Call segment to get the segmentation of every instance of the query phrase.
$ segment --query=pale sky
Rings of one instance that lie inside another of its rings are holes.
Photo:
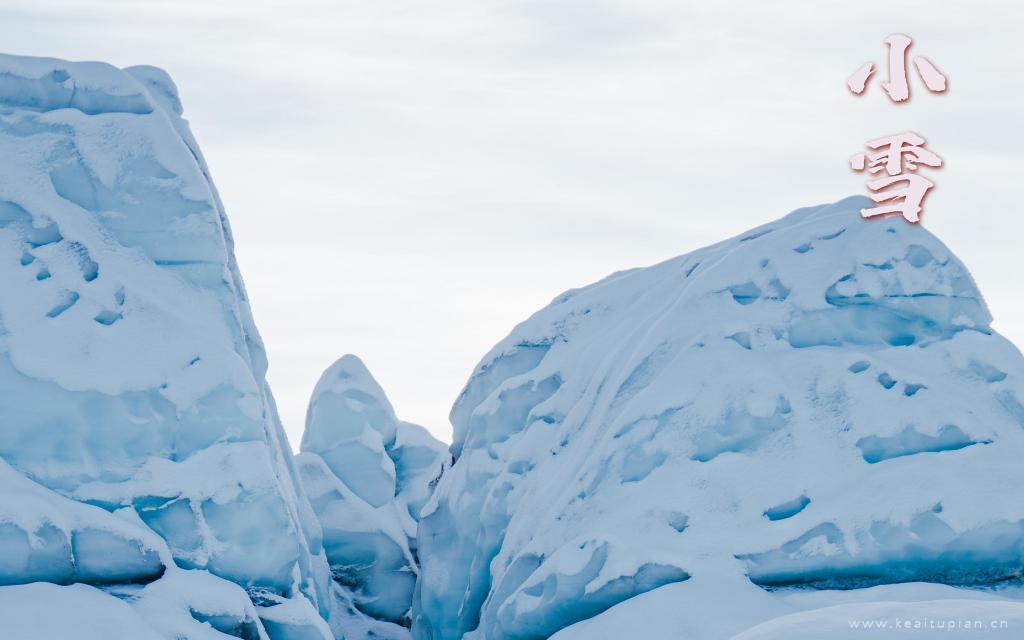
[[[514,326],[560,293],[625,268],[651,264],[731,236],[805,206],[865,192],[864,177],[847,169],[847,159],[870,139],[906,130],[917,131],[945,161],[926,209],[925,224],[965,261],[985,295],[1001,332],[1020,345],[1024,339],[1024,303],[1020,294],[1021,182],[1024,141],[1024,10],[1017,3],[852,1],[758,2],[408,1],[0,0],[0,52],[163,67],[176,79],[188,117],[224,200],[237,242],[236,252],[270,359],[269,377],[293,445],[298,445],[309,395],[322,370],[345,352],[359,354],[384,387],[401,418],[423,424],[443,440],[451,439],[447,412],[479,359]],[[885,63],[884,38],[901,31],[951,79],[947,95],[930,95],[914,74],[911,104],[896,106],[883,97],[877,78],[860,99],[846,92],[845,80],[863,62]]]

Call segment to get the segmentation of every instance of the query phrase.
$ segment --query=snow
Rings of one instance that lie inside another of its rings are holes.
[[[181,637],[200,640],[222,638],[226,635],[240,637],[269,638],[258,616],[256,608],[242,588],[204,571],[173,570],[167,576],[137,592],[129,588],[112,591],[113,595],[126,599],[145,620],[165,637],[172,638]]]
[[[359,358],[347,354],[329,367],[320,378],[310,401],[301,452],[296,458],[304,488],[322,526],[324,548],[336,581],[347,589],[355,609],[376,619],[407,626],[418,567],[415,552],[418,515],[447,459],[447,449],[421,426],[399,421],[383,390]]]
[[[738,589],[727,581],[711,579],[700,588],[691,583],[670,585],[620,603],[600,616],[574,624],[553,635],[551,640],[614,640],[619,638],[642,637],[646,640],[666,640],[684,638],[747,640],[774,640],[835,638],[853,640],[860,638],[934,638],[938,637],[1019,638],[1024,607],[1017,592],[1010,598],[983,591],[970,591],[937,584],[907,583],[846,591],[817,591],[770,595],[749,585]],[[961,627],[949,627],[950,620]]]
[[[129,604],[105,594],[96,588],[81,584],[62,586],[41,582],[0,588],[0,609],[3,613],[3,627],[5,640],[38,640],[42,638],[88,640],[106,640],[119,637],[129,637],[135,640],[161,640],[165,638],[144,620]],[[61,615],[53,615],[58,610]]]
[[[982,602],[968,599],[912,602],[878,602],[836,606],[792,614],[761,624],[736,636],[732,640],[815,640],[825,637],[837,640],[860,640],[866,637],[904,637],[931,638],[947,634],[957,638],[982,639],[1011,639],[1020,637],[1020,629],[1024,624],[1024,604],[1017,602]]]
[[[924,582],[952,585],[961,600],[1020,579],[1024,558],[1024,507],[1004,492],[1024,481],[1018,453],[1024,445],[1024,362],[1016,348],[993,331],[988,310],[966,268],[927,229],[895,219],[862,221],[863,197],[797,211],[735,238],[648,268],[617,273],[595,284],[565,293],[517,327],[482,359],[452,410],[455,460],[424,509],[419,531],[420,580],[414,610],[414,637],[522,640],[550,637],[688,637],[726,638],[762,622],[804,609],[786,598],[791,591],[860,593],[876,586]]]

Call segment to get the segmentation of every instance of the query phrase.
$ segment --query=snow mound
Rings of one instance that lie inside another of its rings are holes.
[[[399,421],[384,392],[359,358],[346,354],[325,371],[315,389],[310,402],[300,455],[296,457],[303,485],[322,526],[324,546],[335,580],[349,592],[355,608],[373,618],[407,626],[418,567],[415,543],[419,513],[448,457],[446,447],[420,426]]]
[[[98,589],[82,584],[63,586],[41,582],[0,588],[0,610],[3,614],[4,637],[8,640],[37,640],[41,638],[89,640],[107,640],[111,638],[126,637],[136,640],[165,640],[163,636],[151,626],[127,603],[104,593]]]
[[[115,68],[108,65],[0,55],[0,412],[5,422],[0,434],[4,501],[0,508],[0,583],[11,584],[38,581],[100,585],[149,583],[148,591],[160,591],[175,576],[164,573],[176,567],[209,571],[237,584],[245,602],[310,609],[317,619],[330,615],[329,580],[317,522],[304,494],[265,379],[267,362],[234,257],[231,230],[203,157],[188,128],[174,84],[164,72],[151,67]],[[53,591],[77,600],[86,588]]]
[[[877,585],[917,582],[989,588],[1019,580],[1024,566],[1024,504],[1006,498],[1006,488],[1024,483],[1018,452],[1024,449],[1024,361],[1016,348],[993,331],[985,304],[966,268],[927,229],[895,219],[863,221],[857,213],[866,200],[859,197],[798,211],[729,240],[653,266],[619,273],[587,287],[567,292],[517,327],[481,361],[452,410],[455,461],[424,510],[419,532],[420,578],[412,628],[417,639],[543,639],[586,619],[587,637],[622,637],[602,631],[605,622],[628,620],[635,629],[660,628],[686,610],[694,637],[727,637],[764,620],[798,610],[781,599],[791,590],[861,590]],[[692,627],[702,608],[718,611],[726,623]]]
[[[620,603],[599,616],[573,624],[552,636],[552,640],[612,640],[618,638],[642,637],[646,640],[674,640],[680,638],[747,640],[782,640],[797,639],[914,638],[962,637],[975,638],[1015,638],[1020,636],[1022,605],[1019,592],[1003,597],[990,592],[923,583],[905,583],[842,591],[810,591],[768,594],[749,585],[738,590],[726,580],[713,579],[696,588],[693,583],[675,584]]]

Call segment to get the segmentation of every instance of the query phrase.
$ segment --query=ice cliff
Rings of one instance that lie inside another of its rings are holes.
[[[988,309],[965,267],[928,230],[896,219],[864,221],[857,213],[866,201],[855,197],[830,205],[802,209],[740,236],[651,267],[626,271],[562,295],[516,328],[481,361],[452,410],[455,461],[424,510],[419,532],[420,574],[412,628],[418,640],[520,640],[606,638],[725,638],[774,619],[784,621],[749,631],[745,638],[789,638],[809,620],[845,620],[842,615],[899,609],[892,601],[916,601],[908,611],[941,615],[951,600],[1020,619],[1022,605],[1010,599],[1024,569],[1024,503],[1013,498],[1012,487],[1024,486],[1024,361],[1016,348],[992,330]],[[841,607],[832,616],[807,614],[827,606]]]
[[[138,631],[133,637],[204,638],[331,638],[329,582],[319,525],[305,496],[264,376],[267,364],[233,254],[230,228],[201,154],[186,124],[174,84],[164,72],[150,67],[115,68],[105,64],[0,56],[0,477],[0,602],[6,627],[15,629],[30,609],[16,605],[26,599],[51,598],[61,605],[62,623],[82,638],[101,614]]]
[[[407,626],[418,569],[416,554],[416,534],[419,514],[449,457],[446,446],[432,437],[423,427],[398,420],[383,390],[358,358],[347,354],[324,372],[311,398],[298,463],[302,481],[323,528],[324,545],[334,579],[345,588],[355,608],[376,619]]]

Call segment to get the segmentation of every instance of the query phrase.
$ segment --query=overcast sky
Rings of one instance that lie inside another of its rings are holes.
[[[642,2],[340,1],[92,0],[0,0],[0,50],[9,53],[161,66],[174,78],[235,230],[239,262],[270,357],[270,377],[289,435],[297,446],[309,393],[323,369],[347,351],[361,356],[385,388],[401,418],[422,424],[449,440],[448,410],[478,360],[517,323],[564,291],[624,268],[651,264],[741,232],[798,208],[865,192],[863,175],[849,171],[846,162],[869,139],[906,130],[918,131],[946,162],[927,205],[925,223],[967,263],[986,296],[1000,331],[1019,344],[1024,340],[1024,302],[1021,295],[1021,186],[1024,100],[1024,12],[1017,3],[852,1],[774,2]],[[885,62],[884,38],[901,31],[951,79],[947,95],[929,95],[914,74],[911,104],[896,106],[883,97],[877,78],[862,98],[847,93],[844,82],[864,61]]]

